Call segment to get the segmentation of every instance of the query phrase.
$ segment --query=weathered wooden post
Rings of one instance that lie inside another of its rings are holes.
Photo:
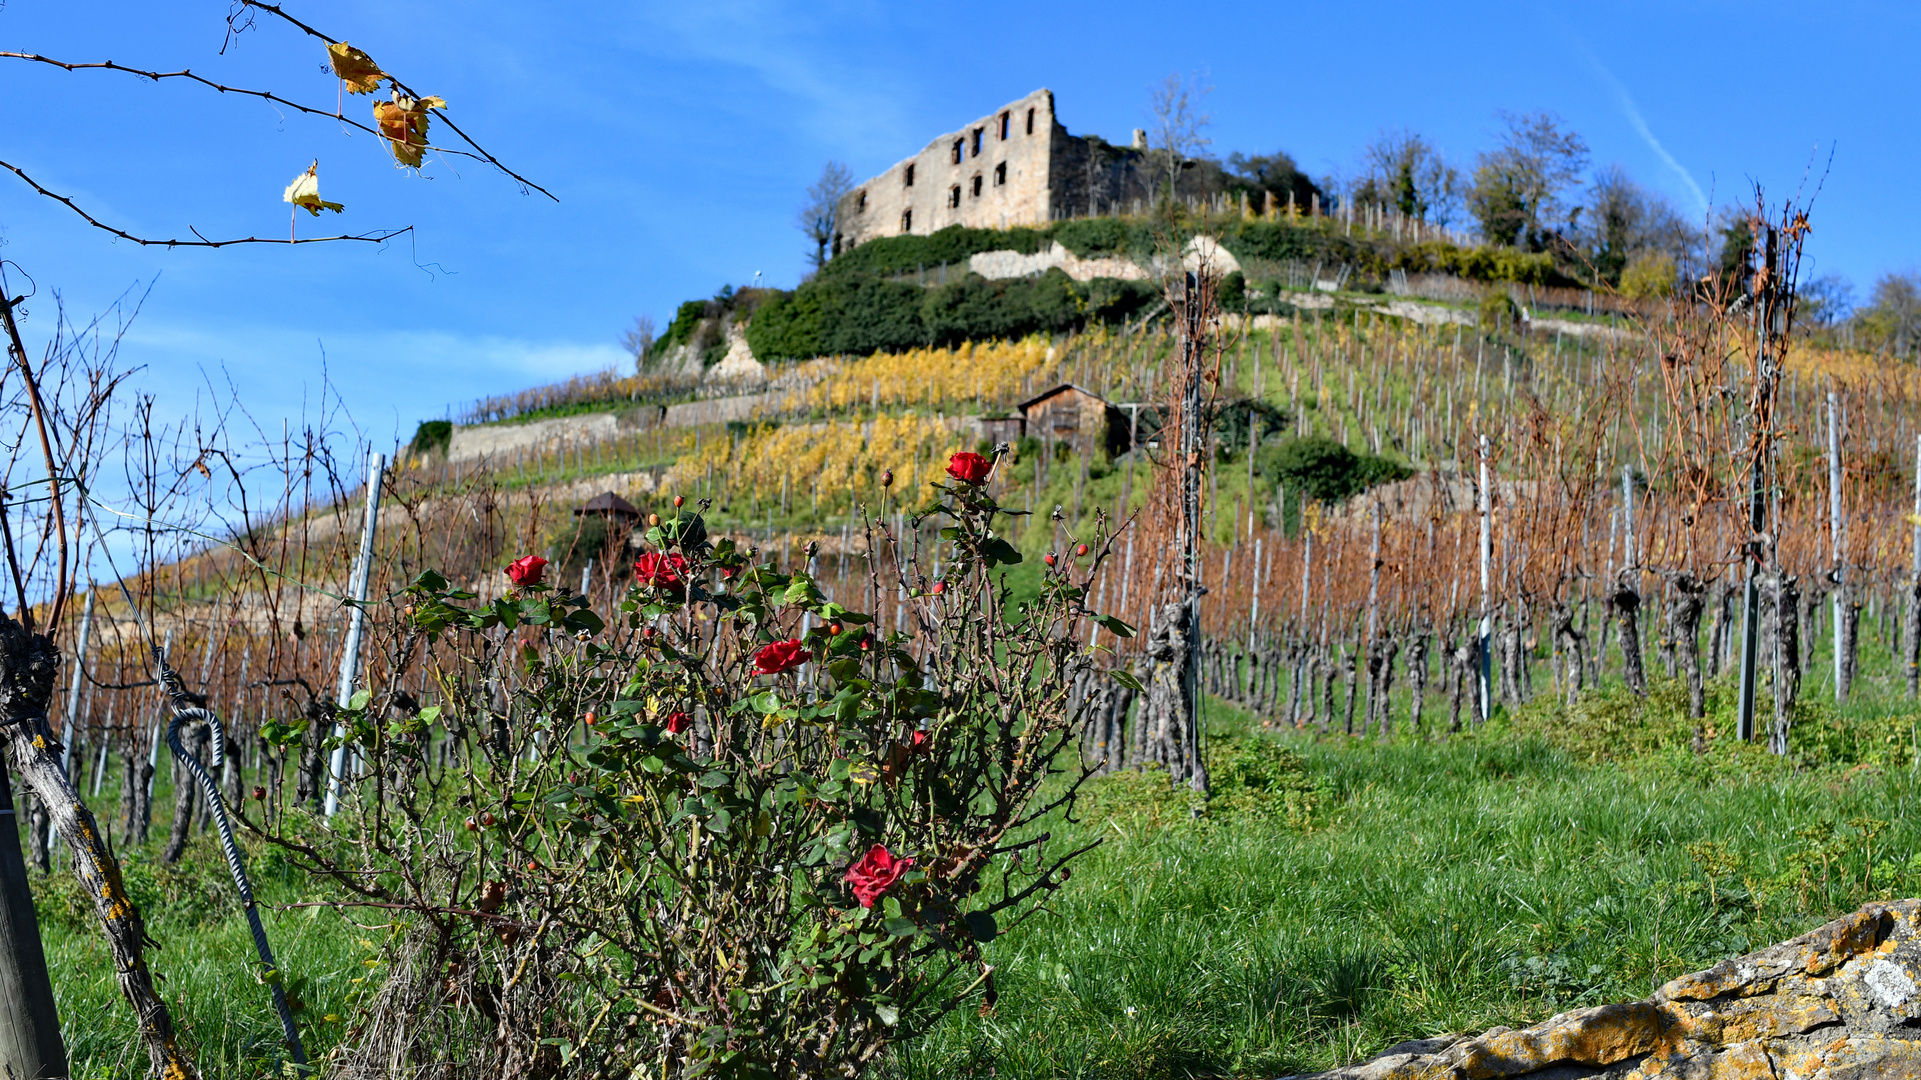
[[[1846,640],[1847,606],[1851,600],[1846,580],[1845,553],[1845,523],[1842,493],[1842,467],[1840,457],[1840,409],[1837,392],[1830,390],[1827,395],[1828,448],[1829,466],[1833,596],[1832,602],[1834,695],[1836,703],[1845,703],[1849,688],[1846,667]]]
[[[8,1076],[38,1080],[69,1075],[53,990],[27,877],[8,772],[4,759],[0,759],[0,1069]]]
[[[75,661],[68,692],[65,722],[63,728],[62,768],[71,779],[72,753],[77,742],[84,673],[89,647],[91,626],[96,600],[95,591],[90,587],[83,610],[75,654]]]
[[[1776,234],[1770,227],[1766,234],[1765,255],[1767,272],[1759,277],[1763,284],[1754,309],[1757,348],[1756,379],[1750,410],[1751,436],[1749,503],[1749,538],[1743,546],[1745,566],[1742,654],[1738,706],[1738,738],[1745,742],[1753,739],[1760,603],[1759,582],[1764,555],[1762,536],[1766,527],[1765,475],[1771,449],[1773,362],[1769,347],[1775,317],[1773,279],[1776,260]]]
[[[381,483],[384,473],[385,455],[374,451],[370,456],[363,527],[358,556],[349,581],[350,613],[349,630],[343,647],[336,699],[337,706],[345,708],[353,696],[365,619],[364,605],[368,589],[378,519]],[[332,750],[324,809],[325,816],[331,818],[338,809],[339,792],[349,760],[344,742]],[[344,740],[344,726],[336,721],[333,731],[336,738]]]
[[[1478,656],[1476,693],[1477,723],[1486,721],[1491,715],[1491,646],[1492,626],[1491,587],[1492,525],[1488,436],[1481,434],[1478,439],[1479,521],[1479,566],[1481,601],[1481,613],[1477,641]]]
[[[1912,560],[1908,602],[1907,623],[1904,645],[1906,650],[1908,691],[1911,698],[1921,694],[1921,435],[1916,436],[1916,460],[1911,527],[1911,556]]]

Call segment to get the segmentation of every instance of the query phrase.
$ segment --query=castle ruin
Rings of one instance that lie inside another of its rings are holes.
[[[1059,219],[1113,212],[1120,205],[1150,197],[1152,184],[1144,131],[1135,130],[1132,147],[1118,147],[1096,136],[1072,136],[1057,119],[1053,92],[1042,88],[958,130],[936,137],[919,152],[853,189],[840,203],[834,253],[879,237],[929,234],[951,225],[984,228],[1042,225]]]

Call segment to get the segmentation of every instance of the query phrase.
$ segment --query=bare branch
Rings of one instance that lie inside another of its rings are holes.
[[[0,166],[16,174],[39,193],[66,205],[94,227],[144,246],[217,248],[241,244],[282,244],[289,245],[339,241],[384,242],[412,230],[412,226],[360,234],[305,238],[272,238],[250,237],[225,240],[208,240],[193,228],[195,240],[168,239],[162,240],[143,238],[102,222],[77,206],[71,199],[46,189],[13,164],[0,160]]]

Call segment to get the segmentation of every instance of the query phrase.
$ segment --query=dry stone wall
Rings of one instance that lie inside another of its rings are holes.
[[[1526,1029],[1496,1028],[1477,1036],[1448,1036],[1402,1043],[1365,1062],[1298,1080],[1491,1080],[1495,1078],[1651,1080],[1921,1080],[1921,900],[1873,903],[1800,937],[1669,982],[1647,1000],[1568,1012]]]

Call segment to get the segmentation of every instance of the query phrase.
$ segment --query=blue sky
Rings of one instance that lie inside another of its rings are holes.
[[[414,226],[396,243],[163,251],[117,241],[0,172],[0,252],[78,312],[97,310],[130,287],[152,290],[125,348],[166,411],[191,409],[197,386],[229,379],[266,428],[315,400],[324,366],[367,435],[387,443],[453,404],[622,361],[616,339],[637,313],[664,322],[679,301],[754,279],[791,286],[803,272],[805,244],[792,222],[802,190],[831,157],[867,177],[950,129],[1042,85],[1052,89],[1068,130],[1120,139],[1145,122],[1149,86],[1173,71],[1207,73],[1216,153],[1289,151],[1313,174],[1352,168],[1364,143],[1385,127],[1420,130],[1463,165],[1493,139],[1496,109],[1553,110],[1590,142],[1596,166],[1617,162],[1698,221],[1704,200],[1746,200],[1755,181],[1784,196],[1828,168],[1808,252],[1816,271],[1844,273],[1863,294],[1879,273],[1915,266],[1921,221],[1909,70],[1921,15],[1910,5],[1781,3],[1167,5],[640,3],[290,1],[287,9],[360,47],[419,90],[444,96],[461,127],[560,199],[552,202],[471,161],[431,161],[421,176],[396,169],[373,138],[263,104],[121,75],[0,62],[0,92],[17,105],[0,139],[0,157],[105,219],[142,235],[285,235],[284,186],[317,157],[324,197],[347,204],[343,216],[300,221],[301,233]],[[337,92],[319,44],[268,17],[221,53],[227,4],[218,1],[8,0],[0,10],[0,49],[197,73],[330,108]],[[51,306],[37,301],[30,334],[47,326]]]

